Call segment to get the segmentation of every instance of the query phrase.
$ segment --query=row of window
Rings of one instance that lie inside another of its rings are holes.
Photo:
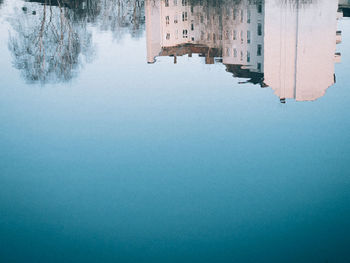
[[[182,7],[183,6],[187,6],[188,3],[187,0],[181,0]],[[169,7],[169,2],[170,2],[169,0],[165,0],[165,7]],[[173,6],[177,6],[178,4],[178,0],[173,0]]]
[[[258,13],[262,13],[262,8],[263,10],[262,4],[258,4],[257,7],[257,11]],[[181,4],[182,6],[186,6],[188,5],[188,1],[186,0],[181,0]],[[238,10],[236,9],[234,9],[233,14],[234,19],[236,19],[238,14]],[[165,0],[165,7],[169,7],[170,0]],[[173,4],[173,6],[177,6],[178,4],[178,0],[172,0]],[[199,6],[203,6],[203,1],[201,0],[199,2]],[[241,20],[243,20],[243,10],[241,10]],[[226,10],[226,16],[230,15],[229,14],[229,12],[227,8]],[[248,8],[248,16],[250,20],[250,11]],[[214,6],[216,6],[216,1],[213,1]],[[192,11],[193,13],[193,5],[191,5]],[[247,19],[248,21],[248,18]]]
[[[235,30],[232,31],[232,35],[231,37],[229,31],[225,31],[225,40],[230,40],[228,39],[237,40],[237,31]],[[207,33],[206,38],[207,41],[213,40],[214,42],[217,40],[216,36],[217,37],[215,33]],[[246,33],[246,43],[249,44],[251,43],[251,33],[252,32],[248,31]],[[244,31],[241,31],[239,36],[241,44],[245,43],[244,42]],[[187,28],[186,30],[185,28],[183,31],[183,38],[187,38],[188,32]],[[200,39],[203,41],[205,40],[205,34],[202,30],[201,33]],[[167,33],[166,38],[168,41],[171,38],[170,33]],[[218,38],[218,40],[222,41],[222,35],[220,34],[219,33]],[[193,32],[194,28],[194,26],[192,23],[191,25],[191,29]],[[177,35],[176,33],[176,37],[177,39]],[[177,29],[176,32],[178,32]]]
[[[260,23],[258,23],[257,28],[257,34],[258,36],[262,36],[262,24]],[[182,21],[184,22],[188,20],[188,17],[187,12],[183,12],[182,15]],[[234,29],[232,36],[232,40],[236,40],[237,38],[237,33]],[[166,25],[169,25],[170,23],[170,17],[168,16],[165,17]],[[249,44],[250,42],[250,31],[247,31],[247,40]],[[178,19],[176,14],[174,17],[174,24],[176,24],[178,23]],[[229,39],[229,32],[227,31],[225,31],[225,39]],[[243,31],[241,31],[241,33],[240,37],[243,42]],[[191,26],[191,30],[194,30],[194,25],[192,22]]]
[[[239,10],[240,9],[234,9],[230,12],[227,8],[226,11],[226,20],[227,18],[228,20],[232,13],[233,20],[239,20],[242,22],[244,22],[245,18],[244,11],[243,9]],[[251,10],[249,9],[247,9],[246,19],[247,23],[250,23],[251,19]],[[262,6],[260,3],[257,7],[257,13],[260,14],[262,13]]]
[[[238,52],[236,48],[230,49],[231,48],[226,48],[225,52],[225,56],[229,57],[230,56],[234,56],[232,57],[237,58],[238,54]],[[262,54],[262,47],[261,45],[257,45],[257,56],[261,56]],[[250,62],[250,51],[247,51],[247,62]],[[243,51],[240,51],[240,60],[243,61]],[[234,52],[231,52],[232,51]]]
[[[251,33],[249,30],[247,31],[245,36],[244,31],[240,31],[239,38],[242,45],[244,42],[244,37],[246,37],[246,43],[249,44],[251,43]],[[237,31],[235,30],[231,31],[232,32],[226,31],[224,33],[225,40],[230,40],[228,39],[237,40]],[[207,33],[207,38],[206,36],[207,41],[214,40],[212,41],[216,41],[216,35],[214,32],[213,34]],[[205,34],[202,30],[200,38],[202,41],[205,40]],[[218,36],[218,40],[222,41],[222,36],[220,33]],[[187,35],[188,31],[186,30],[184,30],[182,31],[187,33],[185,34],[184,34],[183,38],[188,38],[184,36]],[[167,35],[166,39],[169,40],[170,40],[170,33],[167,33]],[[194,26],[192,22],[191,27],[192,32],[194,30]],[[258,30],[258,34],[259,36],[259,32]]]
[[[188,16],[187,12],[182,12],[182,20],[183,22],[188,21]],[[169,25],[170,23],[170,17],[168,16],[165,17],[166,23],[166,25]],[[176,13],[174,16],[174,24],[177,24],[178,22],[178,17]]]
[[[182,21],[187,21],[188,19],[188,13],[189,12],[185,11],[183,12],[182,13]],[[201,15],[198,15],[198,17],[200,21],[200,23],[204,23],[204,17],[201,13]],[[250,16],[250,12],[248,9],[247,21],[246,21],[249,25],[251,21]],[[174,16],[174,22],[175,24],[178,23],[178,17],[176,13]],[[166,16],[167,24],[171,23],[170,22],[170,17],[168,16]],[[242,11],[241,20],[240,22],[243,23],[243,9]],[[210,22],[210,18],[208,17],[207,16],[207,21]],[[217,18],[214,16],[211,18],[214,20]],[[221,23],[222,25],[222,21],[220,19]],[[234,19],[235,20],[236,20],[235,16]]]
[[[238,54],[236,53],[238,53],[236,49],[233,49],[233,54],[230,53],[230,49],[228,47],[226,50],[226,56],[230,56],[233,55],[233,57],[237,58]],[[251,56],[249,51],[247,51],[246,54],[246,62],[249,63],[251,62]],[[257,63],[257,69],[260,73],[261,72],[262,66],[262,64],[261,63]],[[244,62],[243,61],[244,59],[244,55],[243,51],[240,51],[240,61]]]
[[[232,10],[232,14],[233,20],[240,20],[241,23],[243,23],[245,19],[248,24],[251,22],[251,12],[248,8],[248,10],[246,10],[246,17],[245,17],[243,8],[240,10],[235,8],[235,9]],[[262,6],[260,3],[257,7],[257,9],[258,13],[262,13]],[[230,13],[226,8],[226,19],[229,19],[230,15]],[[187,0],[182,0],[182,6],[187,6]],[[169,7],[169,0],[166,0],[165,2],[165,6],[168,7]],[[202,14],[200,17],[201,22],[203,23],[204,18]],[[177,0],[173,0],[174,6],[177,6]],[[193,13],[194,12],[193,7],[192,5],[191,7],[191,13]],[[209,16],[207,17],[208,21],[210,19]],[[214,15],[213,18],[214,20]]]
[[[226,40],[232,39],[233,40],[237,40],[237,32],[236,30],[230,31],[226,30],[224,33],[225,39]],[[246,33],[246,39],[248,44],[252,43],[251,42],[251,32],[248,30]],[[245,43],[244,42],[244,31],[240,31],[239,38],[241,40],[241,44]]]
[[[235,58],[239,57],[238,56],[238,53],[236,48],[234,48],[232,53],[231,54],[231,50],[230,48],[226,48],[225,55],[226,56],[228,57],[233,56]],[[248,50],[246,53],[246,60],[249,64],[250,60],[250,53]],[[243,51],[240,51],[240,61],[243,61],[244,57],[244,55]]]
[[[185,39],[189,38],[188,37],[188,30],[186,29],[185,28],[182,32],[182,37]],[[171,35],[172,34],[168,33],[166,35],[166,40],[170,40],[171,39]],[[178,39],[178,30],[176,30],[175,35],[175,39]],[[192,40],[194,40],[193,37]]]

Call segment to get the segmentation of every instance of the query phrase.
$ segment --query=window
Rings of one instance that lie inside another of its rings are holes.
[[[187,0],[182,0],[182,6],[187,6]]]
[[[173,2],[174,6],[177,6],[177,0],[174,0]]]
[[[235,29],[233,32],[233,40],[236,40],[237,38],[237,32]]]
[[[247,12],[247,23],[249,24],[251,21],[251,13],[249,9]]]
[[[237,55],[237,50],[238,49],[234,48],[233,53],[233,54],[236,59]]]
[[[166,35],[166,39],[169,40],[170,40],[170,33],[167,33]]]
[[[188,30],[184,29],[183,32],[183,38],[188,38]]]
[[[183,12],[182,15],[182,21],[187,21],[188,17],[187,12]]]
[[[258,63],[257,66],[258,71],[261,72],[261,63]]]
[[[262,46],[259,44],[257,47],[257,56],[261,56],[262,54]]]
[[[191,28],[192,32],[194,29],[194,25],[195,24],[191,23]]]
[[[240,60],[243,61],[243,51],[241,51],[240,54]]]
[[[169,25],[170,20],[168,15],[167,17],[166,15],[166,25]]]
[[[259,4],[258,7],[258,13],[262,13],[262,4]]]
[[[261,36],[262,34],[262,24],[260,23],[258,23],[258,27],[257,32],[258,36]]]
[[[249,45],[251,41],[250,37],[251,39],[251,35],[249,29],[247,32],[247,42]]]
[[[251,52],[247,51],[247,61],[249,64],[250,60],[250,53]]]
[[[226,30],[224,34],[225,36],[225,40],[228,40],[229,38],[229,32]]]
[[[178,22],[178,18],[177,14],[175,14],[174,19],[174,24],[177,24]]]
[[[165,0],[165,7],[169,7],[169,0]]]
[[[242,30],[240,34],[241,44],[243,44],[244,40],[243,36],[243,32]]]
[[[229,8],[226,8],[226,20],[228,20],[230,16],[230,12]]]

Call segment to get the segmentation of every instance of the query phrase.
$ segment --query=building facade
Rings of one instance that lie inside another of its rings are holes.
[[[177,56],[197,54],[205,59],[205,63],[210,64],[214,63],[215,59],[226,65],[226,70],[232,73],[235,77],[246,78],[248,82],[259,84],[263,87],[270,86],[281,100],[291,98],[297,100],[314,100],[322,96],[328,88],[335,83],[334,68],[334,63],[340,60],[340,54],[336,52],[336,43],[341,43],[341,33],[337,31],[338,7],[338,0],[324,0],[312,1],[292,0],[288,1],[274,0],[243,0],[239,1],[229,0],[220,1],[200,0],[146,0],[147,58],[148,63],[154,63],[157,56],[173,56],[175,64]]]

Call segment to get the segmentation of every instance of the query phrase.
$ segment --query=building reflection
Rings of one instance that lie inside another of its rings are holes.
[[[270,86],[283,103],[287,99],[294,99],[298,101],[314,100],[324,95],[326,90],[335,83],[334,64],[342,58],[336,51],[336,43],[341,43],[341,32],[337,31],[337,19],[349,14],[350,0],[273,0],[111,0],[34,0],[18,1],[21,6],[15,10],[16,14],[9,20],[12,26],[10,33],[9,48],[13,56],[13,63],[28,82],[61,82],[68,81],[78,74],[84,63],[91,61],[94,55],[91,26],[97,27],[101,31],[110,31],[116,40],[121,40],[127,33],[135,38],[142,37],[146,20],[147,58],[148,63],[155,63],[158,56],[171,56],[176,64],[178,56],[198,54],[207,65],[220,61],[233,76],[263,87]]]
[[[339,0],[339,11],[341,11],[344,17],[350,17],[350,0]]]
[[[298,101],[316,100],[325,94],[326,90],[335,83],[334,64],[340,61],[340,54],[336,52],[336,44],[341,42],[341,32],[337,31],[337,20],[342,16],[338,11],[338,0],[320,0],[316,1],[294,0],[285,1],[279,0],[241,0],[237,1],[185,0],[164,0],[158,1],[146,0],[147,59],[148,63],[155,63],[158,56],[172,56],[176,64],[178,56],[197,54],[203,58],[206,64],[212,64],[216,61],[220,61],[226,66],[226,70],[232,73],[234,77],[245,78],[249,82],[265,87],[270,86],[283,103],[288,99],[294,99]]]

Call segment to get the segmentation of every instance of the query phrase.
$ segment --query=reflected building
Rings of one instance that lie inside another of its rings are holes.
[[[176,64],[176,57],[187,54],[191,56],[194,52],[206,57],[206,63],[213,63],[214,56],[221,57],[222,51],[222,35],[218,36],[220,31],[219,22],[214,20],[219,18],[222,23],[222,18],[216,14],[220,11],[214,6],[209,7],[207,1],[205,4],[201,3],[197,5],[191,5],[187,0],[171,1],[160,1],[146,0],[146,7],[147,59],[148,63],[154,63],[157,56],[173,56]]]
[[[310,3],[298,1],[292,2],[286,2],[282,4],[280,0],[265,0],[265,59],[264,63],[265,67],[264,76],[266,85],[269,85],[282,100],[290,98],[300,101],[313,100],[323,96],[328,88],[335,83],[334,70],[334,64],[338,58],[336,53],[337,13],[338,4],[336,1],[322,0],[310,2]]]
[[[156,1],[148,0],[146,4],[147,53],[147,59],[148,63],[154,63],[157,56],[178,56],[196,53],[204,57],[207,64],[213,64],[215,57],[220,57],[224,64],[228,65],[228,70],[237,71],[234,65],[238,65],[242,69],[254,72],[263,72],[263,29],[264,9],[261,1],[189,1]]]
[[[222,62],[226,65],[227,71],[233,73],[234,77],[244,78],[248,78],[250,82],[259,83],[263,80],[264,62],[264,36],[263,32],[264,28],[264,5],[263,1],[242,1],[238,4],[232,3],[225,6],[222,12],[223,18],[223,35],[224,39],[223,44],[223,58]]]
[[[350,0],[339,0],[339,11],[341,11],[341,13],[342,13],[344,17],[350,17]]]
[[[323,0],[313,1],[290,0],[286,1],[276,0],[256,1],[252,0],[228,1],[208,1],[164,0],[160,1],[146,0],[147,57],[148,63],[155,63],[157,56],[172,56],[176,64],[177,56],[197,54],[203,57],[206,64],[212,64],[215,60],[224,63],[227,71],[232,73],[234,77],[245,78],[249,81],[262,87],[270,86],[282,102],[290,98],[299,101],[314,100],[324,95],[326,89],[335,83],[334,70],[334,63],[340,60],[340,54],[336,53],[336,43],[341,42],[341,34],[337,30],[337,17],[338,1]]]

